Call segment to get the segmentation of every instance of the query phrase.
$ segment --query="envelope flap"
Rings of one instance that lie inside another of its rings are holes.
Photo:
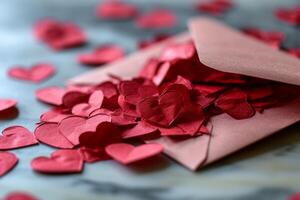
[[[202,17],[189,20],[189,29],[196,46],[200,61],[207,66],[222,71],[246,75],[282,82],[298,85],[300,85],[300,62],[298,59],[283,52],[272,48],[268,45],[220,23],[212,19]]]

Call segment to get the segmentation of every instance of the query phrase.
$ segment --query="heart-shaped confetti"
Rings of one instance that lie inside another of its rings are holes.
[[[83,31],[77,25],[70,23],[61,22],[54,20],[47,19],[45,20],[40,21],[36,24],[34,32],[37,38],[42,41],[55,50],[61,50],[75,47],[84,45],[86,42],[86,37]]]
[[[14,107],[17,105],[17,101],[12,99],[0,99],[0,115],[2,111],[5,111]]]
[[[98,6],[97,7],[97,16],[101,17],[99,18],[116,20],[128,19],[134,17],[138,14],[138,9],[133,5],[120,1],[108,1],[106,0]]]
[[[34,133],[37,140],[48,145],[58,148],[66,148],[66,149],[75,147],[74,146],[71,142],[70,142],[59,132],[58,127],[59,125],[56,123],[45,123],[40,125],[35,129]]]
[[[82,171],[83,167],[83,159],[79,151],[77,150],[58,150],[53,153],[52,153],[50,158],[46,157],[39,157],[35,158],[31,161],[31,165],[32,169],[38,172],[43,173],[55,174],[68,173],[79,173]]]
[[[300,6],[298,5],[292,8],[281,8],[276,11],[275,14],[278,19],[286,23],[291,25],[296,26],[300,24]]]
[[[8,194],[4,197],[4,200],[37,200],[39,199],[35,197],[31,194],[23,192],[13,191],[15,192],[12,192]]]
[[[62,103],[63,97],[65,93],[65,90],[58,87],[52,86],[48,87],[47,87],[37,90],[36,93],[36,98],[42,102],[49,104],[58,106],[62,105]]]
[[[4,176],[7,173],[13,168],[15,167],[18,161],[18,159],[13,153],[7,152],[0,152],[0,177]]]
[[[40,63],[42,64],[37,64],[33,66],[30,68],[25,68],[21,66],[17,66],[9,69],[8,74],[12,78],[21,80],[30,81],[36,83],[38,83],[47,79],[53,75],[54,75],[55,71],[56,71],[53,65],[44,63]]]
[[[159,9],[147,13],[138,17],[136,21],[136,25],[141,28],[151,29],[164,28],[170,28],[176,25],[177,21],[176,15],[171,11],[169,10],[163,9]]]
[[[109,155],[114,159],[119,162],[126,165],[129,164],[149,158],[159,154],[163,151],[163,149],[162,145],[158,144],[147,144],[141,145],[136,147],[129,144],[123,143],[115,143],[117,144],[112,144],[107,146],[105,149],[108,155]]]
[[[207,1],[202,2],[202,1],[196,5],[197,10],[209,13],[215,15],[219,15],[223,13],[229,9],[233,6],[233,4],[231,0],[213,0],[205,2]]]
[[[78,59],[80,63],[87,65],[100,65],[114,61],[123,57],[124,57],[124,53],[125,54],[123,49],[116,45],[106,45],[96,48],[92,53],[88,54],[84,54],[80,55]]]
[[[14,126],[6,128],[2,132],[2,137],[0,134],[0,150],[7,150],[24,147],[33,145],[38,143],[33,134],[27,129],[21,126]]]

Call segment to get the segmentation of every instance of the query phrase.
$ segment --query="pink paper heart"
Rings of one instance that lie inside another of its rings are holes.
[[[49,145],[54,147],[61,148],[72,148],[75,146],[70,142],[59,132],[58,127],[59,125],[56,123],[45,123],[43,124],[42,124],[35,129],[34,133],[37,139],[41,142]]]
[[[18,158],[12,153],[8,152],[0,152],[0,177],[4,175],[10,171],[17,163],[18,162]]]
[[[8,73],[10,77],[21,80],[31,81],[37,83],[42,81],[48,78],[54,74],[55,72],[55,68],[50,64],[42,63],[40,64],[34,65],[34,66],[30,68],[26,68],[19,66],[14,67],[9,70]]]
[[[0,150],[6,150],[18,148],[33,145],[38,143],[33,134],[27,129],[21,126],[14,126],[6,128],[2,132],[3,136],[0,135]]]
[[[83,159],[79,151],[77,150],[58,150],[53,153],[52,153],[50,158],[46,157],[38,157],[32,160],[31,165],[32,168],[36,171],[43,173],[57,174],[62,173],[78,173],[82,171],[83,167]]]
[[[105,148],[106,153],[109,155],[114,159],[119,162],[123,164],[129,164],[146,159],[153,156],[157,155],[163,151],[163,146],[159,144],[147,144],[141,145],[136,147],[129,144],[123,143],[117,143],[109,145]]]

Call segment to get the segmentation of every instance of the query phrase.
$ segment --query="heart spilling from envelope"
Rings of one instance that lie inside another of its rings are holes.
[[[138,104],[134,104],[141,94],[139,90],[127,96],[123,94],[120,100],[126,108],[128,116],[128,122],[132,113],[136,116],[140,116],[148,122],[162,125],[159,131],[166,133],[157,138],[144,138],[145,143],[157,143],[163,146],[165,154],[174,159],[191,170],[195,170],[232,153],[299,121],[300,117],[300,101],[297,97],[292,101],[266,109],[262,112],[261,108],[265,106],[263,102],[255,101],[261,98],[268,98],[271,90],[267,87],[260,89],[250,87],[246,88],[248,97],[237,89],[228,90],[224,92],[224,88],[218,84],[207,86],[199,83],[195,88],[203,94],[218,93],[222,91],[222,94],[216,102],[214,98],[195,97],[189,93],[190,84],[179,76],[174,85],[180,85],[188,95],[173,89],[168,94],[156,95],[154,91],[151,96]],[[193,62],[200,61],[207,79],[200,79],[210,82],[216,78],[227,84],[241,84],[245,81],[242,77],[252,77],[256,85],[263,84],[267,80],[271,83],[277,84],[282,83],[288,87],[294,87],[300,85],[300,61],[289,55],[214,20],[207,18],[196,18],[189,21],[189,32],[178,35],[112,63],[103,68],[95,70],[71,79],[69,84],[82,85],[96,85],[107,80],[112,73],[114,77],[131,78],[139,74],[156,75],[153,81],[156,85],[163,84],[164,80],[172,77],[184,63],[172,63],[172,56],[177,56],[176,52]],[[172,127],[172,131],[182,132],[189,127],[191,122],[180,124],[177,119],[181,117],[180,108],[185,107],[181,102],[182,98],[188,98],[191,105],[195,101],[205,108],[214,101],[216,108],[213,112],[218,113],[220,109],[226,113],[211,116],[212,131],[208,126],[202,126],[206,119],[194,122],[198,126],[197,131],[211,134],[202,134],[198,137],[193,137],[185,139],[169,137],[166,127]],[[189,73],[183,71],[181,75],[195,81],[199,81],[201,74],[196,69]],[[162,55],[160,53],[173,43],[185,43],[186,45],[179,46],[175,53],[171,50]],[[153,58],[158,56],[165,61],[157,70],[156,68],[158,61]],[[194,57],[193,49],[189,45],[191,40],[195,46],[198,56]],[[125,104],[124,98],[130,99],[131,105]],[[140,113],[130,112],[137,107]],[[173,86],[165,85],[164,91]],[[238,110],[231,102],[239,105]],[[231,75],[224,78],[224,72]],[[148,111],[152,109],[157,111],[153,113]],[[150,130],[148,132],[155,132],[155,128]],[[170,65],[175,66],[170,71]],[[133,135],[139,135],[134,131]],[[110,153],[116,156],[116,152]],[[239,111],[242,107],[243,112]]]

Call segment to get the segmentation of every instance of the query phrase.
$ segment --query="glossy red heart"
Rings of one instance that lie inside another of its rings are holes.
[[[66,173],[78,173],[82,171],[83,167],[83,159],[79,151],[77,150],[58,150],[52,153],[50,158],[46,157],[39,157],[35,158],[31,161],[31,165],[32,169],[38,172],[43,173],[55,174]]]
[[[24,147],[36,144],[38,143],[33,134],[27,129],[21,126],[13,126],[7,128],[2,131],[2,137],[0,134],[0,150],[6,150]]]
[[[9,70],[8,73],[10,77],[21,80],[31,81],[37,83],[43,81],[47,79],[55,73],[55,67],[50,64],[41,63],[41,64],[34,65],[34,66],[30,68],[26,68],[19,66],[14,67]]]
[[[162,145],[158,144],[147,144],[141,145],[136,147],[129,144],[123,143],[115,143],[117,144],[112,144],[107,146],[105,149],[108,155],[109,155],[114,159],[119,162],[123,164],[129,164],[149,158],[159,154],[163,151],[163,149]]]
[[[0,177],[3,176],[7,173],[13,168],[14,168],[18,161],[18,159],[13,153],[7,152],[0,152]]]

